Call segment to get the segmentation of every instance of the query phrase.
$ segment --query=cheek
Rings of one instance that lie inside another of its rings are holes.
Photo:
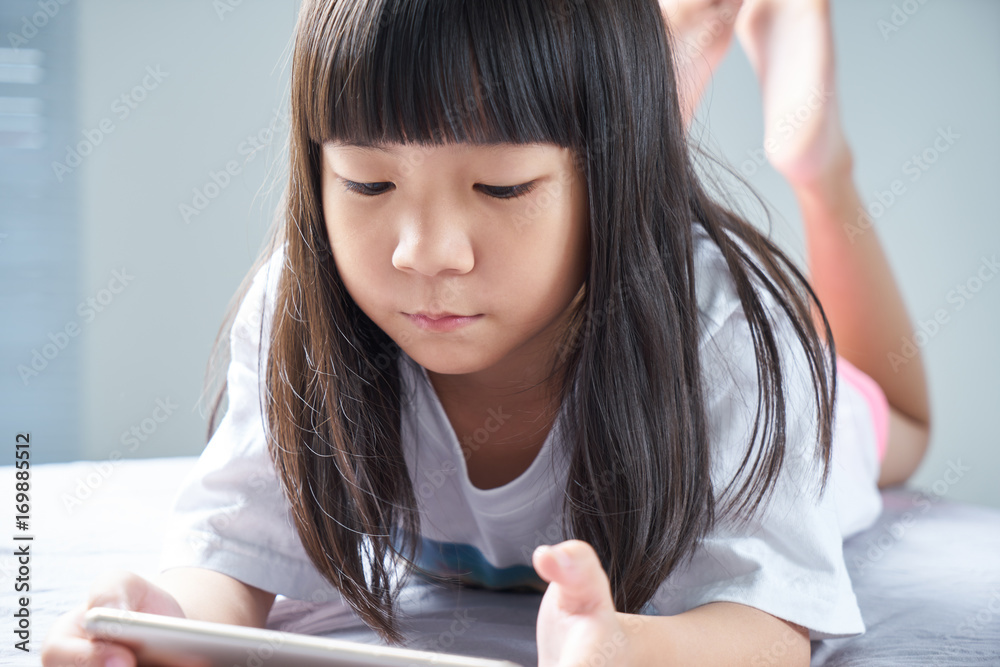
[[[493,257],[494,266],[502,277],[500,292],[505,303],[515,310],[532,310],[530,317],[543,317],[554,308],[559,308],[577,293],[586,268],[586,228],[582,226],[584,221],[576,219],[570,204],[561,202],[551,206],[543,216],[538,216],[518,233],[507,236],[493,245],[496,251]]]
[[[348,197],[329,195],[324,187],[323,206],[323,214],[328,239],[335,256],[345,261],[358,258],[359,253],[369,254],[377,240],[374,233],[378,226],[370,219],[371,215],[352,203]]]
[[[552,280],[560,277],[570,280],[576,274],[587,249],[587,235],[586,218],[567,198],[559,198],[548,206],[522,237],[522,251],[525,255],[525,261],[536,267],[540,273],[550,274]]]
[[[359,305],[370,303],[380,294],[385,294],[391,266],[391,249],[387,251],[385,240],[370,222],[353,216],[348,207],[341,207],[335,212],[329,208],[324,213],[327,233],[337,270],[347,290]]]

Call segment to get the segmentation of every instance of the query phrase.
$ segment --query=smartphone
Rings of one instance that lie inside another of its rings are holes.
[[[455,667],[523,667],[512,662],[401,648],[371,645],[300,634],[94,606],[85,613],[83,627],[90,636],[126,645],[136,654],[138,667],[321,667],[363,666],[368,667],[421,667],[427,665]]]

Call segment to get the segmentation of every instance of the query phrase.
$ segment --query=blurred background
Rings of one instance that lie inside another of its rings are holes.
[[[257,254],[284,183],[289,59],[298,0],[179,0],[141,3],[122,0],[5,0],[0,5],[0,348],[0,421],[9,447],[0,466],[13,463],[13,434],[30,431],[34,463],[86,459],[98,464],[119,459],[198,455],[205,445],[206,422],[200,399],[208,355],[229,301]],[[930,378],[935,426],[930,452],[909,485],[954,500],[1000,507],[1000,440],[994,420],[1000,409],[1000,279],[996,279],[1000,240],[996,196],[1000,179],[1000,4],[994,0],[837,0],[833,6],[841,112],[855,156],[855,181],[900,283]],[[736,40],[702,102],[694,131],[703,147],[726,159],[773,207],[772,235],[804,266],[801,222],[792,192],[766,161],[762,150],[763,120],[756,78]]]

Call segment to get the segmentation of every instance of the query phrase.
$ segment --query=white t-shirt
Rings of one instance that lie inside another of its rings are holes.
[[[815,445],[814,398],[804,357],[784,316],[774,319],[780,341],[785,341],[787,444],[785,464],[766,511],[741,531],[723,522],[703,540],[690,563],[670,574],[643,612],[673,615],[713,601],[739,602],[808,628],[813,640],[857,635],[865,629],[843,558],[842,539],[872,525],[882,510],[874,432],[867,402],[846,380],[838,382],[833,463],[827,491],[818,503],[814,496],[822,466],[813,460]],[[256,276],[234,320],[228,376],[228,411],[177,495],[159,567],[198,566],[222,572],[248,584],[291,598],[321,602],[338,598],[340,593],[315,570],[300,542],[265,446],[257,369],[261,321],[266,349],[276,283],[284,255],[280,249]],[[458,439],[423,368],[401,352],[402,444],[421,518],[420,567],[491,588],[545,587],[530,565],[533,548],[567,539],[559,527],[567,467],[558,447],[563,415],[556,421],[537,456],[525,472],[505,486],[484,490],[471,485]],[[733,477],[749,441],[757,398],[756,369],[749,329],[721,252],[696,224],[696,264],[705,396],[713,454],[712,478],[718,492]]]

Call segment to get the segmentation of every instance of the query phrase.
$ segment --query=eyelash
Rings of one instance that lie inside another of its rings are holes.
[[[480,186],[483,188],[495,192],[499,190],[507,194],[504,196],[500,196],[487,192],[488,195],[496,199],[505,200],[514,199],[525,196],[535,189],[537,182],[530,183],[514,186]],[[348,191],[367,197],[374,197],[390,190],[387,188],[373,192],[371,186],[384,185],[391,185],[391,183],[380,182],[374,183],[360,183],[354,182],[344,179],[340,179]]]

